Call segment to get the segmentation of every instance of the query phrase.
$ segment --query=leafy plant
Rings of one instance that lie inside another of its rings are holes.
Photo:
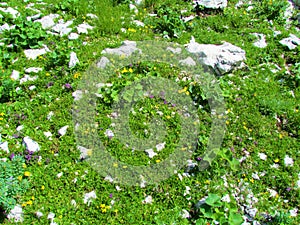
[[[16,198],[21,194],[25,192],[28,187],[28,182],[26,179],[22,179],[24,173],[24,169],[23,166],[25,162],[25,160],[20,156],[15,156],[12,160],[7,162],[1,161],[0,162],[0,172],[1,170],[0,177],[0,208],[1,208],[7,212],[14,208],[16,204]]]
[[[168,6],[160,6],[160,7],[157,11],[157,18],[150,18],[150,20],[146,21],[150,26],[153,26],[154,31],[155,31],[164,35],[167,35],[172,38],[175,37],[179,37],[183,32],[184,31],[190,27],[181,19],[181,13],[178,9],[174,9]]]
[[[32,20],[27,20],[26,17],[20,16],[21,17],[17,17],[14,21],[15,27],[15,29],[5,30],[3,34],[4,34],[4,40],[6,45],[11,45],[12,50],[14,51],[18,51],[25,48],[30,48],[32,49],[37,48],[42,46],[44,40],[48,37],[48,35],[45,30],[44,31],[41,25],[42,24],[35,22],[30,21]]]
[[[9,70],[0,70],[0,102],[2,103],[10,101],[15,94],[16,94],[15,91],[16,82],[9,77],[10,75],[8,71]]]
[[[204,204],[200,205],[199,209],[200,213],[200,217],[197,221],[196,224],[203,224],[205,218],[220,222],[219,223],[219,224],[226,225],[238,225],[242,224],[243,220],[242,216],[238,213],[238,210],[235,204],[228,202],[222,201],[220,195],[216,194],[209,193],[207,198],[206,199]]]

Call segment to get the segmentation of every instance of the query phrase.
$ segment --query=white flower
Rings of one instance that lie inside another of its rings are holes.
[[[88,205],[88,207],[92,199],[96,199],[96,195],[95,191],[91,191],[93,192],[86,193],[84,196],[84,203],[86,204],[87,202]]]
[[[221,202],[222,201],[229,203],[230,202],[230,198],[229,194],[226,195],[221,198]]]
[[[152,204],[153,201],[152,196],[150,196],[150,195],[146,197],[145,200],[142,201],[143,204]]]
[[[178,176],[180,180],[181,182],[182,180],[183,179],[181,174],[179,173],[178,172]]]
[[[298,209],[296,208],[289,211],[290,213],[291,218],[292,217],[296,217],[297,215]]]
[[[300,180],[298,180],[297,183],[297,188],[300,188]]]
[[[293,159],[286,155],[284,159],[285,166],[293,166],[293,162],[294,164]]]
[[[107,129],[105,132],[105,135],[110,138],[114,136],[114,134],[111,130]]]
[[[260,159],[265,160],[267,159],[267,155],[263,153],[259,153],[258,156],[259,154]]]
[[[57,174],[57,177],[60,178],[63,174],[63,172],[61,172]]]

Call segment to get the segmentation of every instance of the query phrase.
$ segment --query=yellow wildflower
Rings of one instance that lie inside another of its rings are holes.
[[[25,171],[24,176],[29,177],[31,174],[29,171]]]
[[[41,190],[44,190],[45,188],[45,186],[43,184],[41,187]]]

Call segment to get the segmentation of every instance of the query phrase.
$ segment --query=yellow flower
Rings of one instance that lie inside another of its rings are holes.
[[[162,160],[157,159],[156,162],[157,163],[158,163]]]
[[[41,190],[44,190],[45,188],[45,186],[43,184],[41,187]]]
[[[0,114],[0,116],[4,116],[5,115],[2,111]]]
[[[133,73],[133,69],[131,67],[129,70],[130,73]]]
[[[230,122],[228,121],[226,121],[226,123],[228,126]]]
[[[50,73],[47,73],[44,75],[49,76],[50,76]]]
[[[32,205],[34,203],[30,200],[25,203],[28,205]]]
[[[114,167],[118,167],[118,164],[116,163],[113,164]]]
[[[18,176],[18,180],[21,181],[22,180],[22,176]]]
[[[101,208],[105,208],[105,204],[101,204],[100,207]]]
[[[106,213],[107,209],[106,211],[106,208],[102,208],[104,209],[101,209],[102,213]]]
[[[33,195],[31,199],[34,200],[35,200],[35,197]]]
[[[76,80],[80,75],[80,72],[79,74],[78,72],[74,74],[73,76]]]
[[[24,203],[23,202],[22,207],[24,207],[28,204]]]
[[[62,219],[62,215],[61,216],[60,214],[59,219]]]
[[[28,171],[25,171],[24,174],[24,176],[28,177],[32,174]]]
[[[210,182],[211,181],[207,180],[203,183],[208,184],[210,184]]]
[[[127,68],[124,68],[121,72],[121,73],[125,73],[128,72]]]
[[[282,139],[283,135],[281,134],[279,134],[279,138]]]
[[[1,118],[0,116],[0,120],[3,120],[2,116]]]
[[[111,206],[107,206],[104,208],[109,209],[111,208]]]
[[[278,157],[277,159],[274,160],[275,163],[278,163],[279,161]]]

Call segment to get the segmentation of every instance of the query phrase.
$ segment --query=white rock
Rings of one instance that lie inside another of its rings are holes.
[[[20,222],[22,223],[24,221],[22,207],[20,205],[16,205],[10,212],[7,217],[10,220],[14,222]]]
[[[50,140],[52,140],[51,136],[52,138],[52,134],[49,130],[48,132],[43,132],[47,139],[48,138]]]
[[[7,153],[9,153],[8,142],[6,141],[2,143],[0,143],[0,149],[1,149]]]
[[[76,101],[81,99],[83,95],[83,91],[80,90],[76,90],[76,91],[72,93],[72,97],[73,96],[75,101]]]
[[[43,216],[43,213],[39,211],[37,211],[36,214],[37,217],[40,218]]]
[[[58,130],[58,134],[61,136],[64,136],[66,133],[69,126],[67,125],[63,127]]]
[[[165,146],[166,142],[162,142],[164,143],[157,144],[156,147],[157,151],[160,151],[165,148]]]
[[[24,77],[20,79],[20,84],[21,84],[28,81],[35,81],[38,77],[37,76],[31,77],[29,75],[25,75]]]
[[[153,149],[148,149],[144,151],[148,154],[149,158],[152,158],[158,154],[154,152]]]
[[[18,80],[20,75],[20,72],[15,70],[13,70],[11,75],[10,78],[14,80]]]
[[[300,46],[300,39],[296,36],[292,34],[290,34],[288,38],[285,38],[278,42],[281,44],[288,47],[290,50],[295,49],[299,44]]]
[[[10,30],[15,28],[15,25],[10,26],[6,23],[1,26],[0,27],[0,33],[1,33],[6,30]]]
[[[35,60],[38,56],[45,54],[50,51],[47,47],[45,47],[41,49],[32,49],[24,50],[24,53],[27,59],[31,59]]]
[[[74,40],[79,38],[79,35],[76,33],[70,33],[68,37],[69,40]]]
[[[188,211],[184,209],[183,209],[181,213],[181,217],[184,218],[190,218],[191,217]]]
[[[92,29],[95,28],[86,23],[84,23],[79,25],[78,24],[77,30],[79,34],[82,33],[88,34],[88,29]]]
[[[150,196],[150,195],[146,197],[145,200],[142,201],[143,204],[152,204],[153,201],[152,196]]]
[[[19,126],[15,129],[19,132],[25,127],[22,125]]]
[[[75,52],[71,52],[70,55],[69,68],[76,66],[77,63],[79,63],[79,61]]]
[[[68,26],[72,25],[73,21],[74,20],[72,20],[65,22],[64,21],[62,18],[61,20],[59,20],[57,24],[53,27],[52,26],[52,30],[60,34],[61,37],[68,34],[72,31],[72,28],[68,28]]]
[[[25,72],[28,73],[37,73],[43,70],[42,68],[32,67],[25,69]]]
[[[7,9],[4,8],[0,8],[0,10],[4,12],[4,13],[8,13],[12,15],[13,18],[17,18],[20,14],[18,11],[10,7],[6,8]]]
[[[61,172],[56,175],[58,179],[59,178],[63,175],[63,172]]]
[[[94,14],[89,13],[89,14],[86,15],[86,16],[91,18],[94,19],[99,19],[97,18],[99,17]]]
[[[292,158],[290,158],[287,154],[284,159],[284,162],[285,166],[293,166],[294,162]]]
[[[135,14],[139,13],[138,12],[138,11],[137,7],[133,4],[130,3],[129,5],[129,9],[133,11],[134,11]]]
[[[60,16],[57,14],[51,14],[49,15],[48,15],[40,19],[35,21],[36,22],[40,22],[41,24],[43,29],[47,29],[53,27],[55,24],[54,19],[58,18]]]
[[[37,142],[36,142],[31,139],[29,139],[31,138],[27,136],[23,138],[23,144],[25,144],[26,148],[26,150],[33,152],[36,152],[40,150],[40,147]]]
[[[35,85],[31,85],[29,88],[29,90],[33,90],[37,87]]]
[[[55,214],[51,212],[50,212],[47,217],[48,220],[53,220],[55,218]]]
[[[267,155],[263,153],[259,153],[258,156],[259,154],[260,159],[265,160],[267,159]]]
[[[29,16],[26,17],[27,21],[32,21],[37,19],[42,15],[40,14],[35,14],[37,15]]]
[[[298,214],[298,209],[297,208],[293,208],[295,209],[289,210],[291,218],[292,217],[296,217]]]
[[[77,146],[77,148],[80,152],[80,159],[85,159],[89,157],[91,155],[92,151],[91,149],[88,149],[82,146]]]
[[[227,7],[227,0],[198,0],[194,1],[194,6],[196,6],[197,2],[200,5],[205,7],[206,8],[210,8],[214,9],[223,8]]]
[[[52,111],[50,111],[47,116],[47,120],[50,120],[51,118],[54,114]]]
[[[193,36],[190,43],[186,45],[187,51],[194,54],[198,56],[200,61],[206,65],[212,67],[217,74],[220,75],[229,72],[236,67],[241,67],[243,62],[246,58],[244,50],[225,41],[222,45],[202,44],[198,44],[195,40]]]
[[[253,43],[253,45],[259,48],[265,48],[267,45],[265,38],[265,35],[263,34],[253,33],[251,33],[259,39],[257,41]]]
[[[138,20],[134,20],[133,23],[138,26],[144,27],[146,25],[144,23]]]

